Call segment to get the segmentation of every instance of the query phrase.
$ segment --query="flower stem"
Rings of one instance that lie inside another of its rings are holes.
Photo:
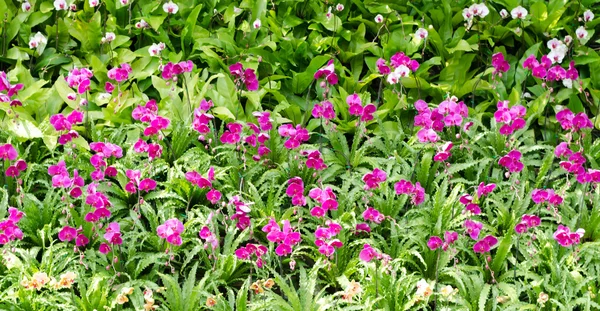
[[[437,253],[436,265],[435,272],[435,277],[434,290],[434,294],[437,290],[437,288],[439,273],[439,268],[438,270],[441,252],[441,248],[438,248]],[[434,310],[436,310],[437,300],[437,293],[434,297],[433,311]]]

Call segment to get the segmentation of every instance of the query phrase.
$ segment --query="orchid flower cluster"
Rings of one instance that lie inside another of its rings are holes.
[[[505,60],[504,55],[503,53],[499,52],[492,55],[492,65],[494,69],[493,74],[493,76],[499,75],[497,76],[502,77],[502,73],[506,73],[510,68],[509,62]]]
[[[229,67],[230,74],[235,78],[236,85],[243,83],[248,91],[254,91],[258,90],[259,83],[255,72],[253,69],[249,68],[244,69],[242,64],[238,62],[230,66]]]
[[[144,136],[152,136],[167,128],[170,124],[170,120],[168,118],[158,115],[158,108],[157,104],[155,100],[149,100],[144,106],[138,105],[132,112],[132,116],[134,120],[143,122],[144,123],[148,123],[148,126],[143,131]]]
[[[111,143],[95,142],[90,144],[90,149],[96,153],[90,158],[90,162],[95,169],[91,174],[92,180],[96,181],[103,180],[107,176],[112,177],[116,176],[118,172],[114,166],[108,166],[106,160],[112,157],[117,159],[123,157],[122,147]]]
[[[65,242],[69,242],[75,240],[76,247],[81,247],[86,245],[89,243],[89,239],[83,234],[83,230],[81,227],[78,229],[66,225],[59,231],[58,236],[59,240]]]
[[[320,204],[312,208],[310,211],[311,216],[318,218],[324,217],[329,210],[338,210],[338,204],[336,195],[330,187],[326,187],[322,189],[318,188],[314,188],[309,191],[309,197],[311,198]]]
[[[490,12],[488,7],[487,7],[484,2],[479,4],[473,4],[469,7],[463,9],[462,15],[464,19],[467,23],[466,26],[467,30],[470,29],[473,24],[474,18],[478,17],[482,19],[486,17],[489,13]]]
[[[203,226],[199,233],[199,237],[204,240],[207,244],[205,246],[205,250],[208,246],[208,244],[210,244],[212,248],[212,250],[214,250],[219,246],[219,242],[217,238],[214,233],[212,233],[210,229],[206,226]]]
[[[504,156],[499,159],[498,164],[508,169],[510,171],[506,174],[513,173],[517,173],[521,171],[524,167],[524,165],[521,161],[522,153],[516,149],[509,152]]]
[[[129,74],[132,72],[132,68],[129,64],[125,63],[123,63],[119,66],[117,66],[109,70],[107,73],[108,78],[115,81],[119,84],[125,81],[129,78]]]
[[[532,192],[531,197],[532,195],[532,200],[537,204],[543,204],[546,202],[551,205],[553,206],[557,206],[563,203],[563,198],[552,189],[534,189]]]
[[[199,107],[194,110],[194,118],[192,124],[193,129],[200,133],[201,137],[201,140],[204,140],[204,135],[210,133],[210,129],[209,124],[215,117],[207,112],[214,106],[212,100],[206,101],[204,98],[200,103]]]
[[[327,84],[334,85],[338,84],[338,77],[336,73],[335,74],[334,60],[332,59],[330,60],[329,60],[326,66],[316,71],[314,75],[314,80],[318,80],[322,78],[326,78],[321,82],[321,87],[325,88]]]
[[[318,150],[303,150],[299,153],[304,156],[308,156],[305,163],[306,167],[314,169],[318,171],[325,170],[328,166],[324,162],[321,152]]]
[[[171,62],[168,63],[162,67],[162,78],[166,80],[171,80],[175,82],[178,80],[177,76],[183,73],[188,72],[192,72],[194,65],[192,61],[188,60],[189,61],[182,61],[176,64]]]
[[[517,234],[521,234],[525,233],[529,229],[537,227],[541,224],[541,220],[539,216],[527,214],[523,215],[520,223],[518,223],[515,227],[515,231]]]
[[[207,178],[205,178],[199,173],[195,171],[190,171],[185,174],[185,178],[191,183],[201,189],[208,188],[209,190],[206,195],[207,200],[209,200],[212,204],[216,204],[220,200],[222,196],[221,192],[217,190],[213,187],[212,183],[215,179],[214,167],[210,167],[207,173]]]
[[[510,101],[504,100],[506,101],[498,101],[497,106],[497,110],[494,114],[495,121],[503,125],[500,128],[500,134],[507,136],[525,127],[526,123],[524,119],[527,110],[524,106],[520,105],[516,105],[512,107],[508,107]]]
[[[474,252],[479,253],[485,253],[489,252],[491,248],[495,246],[498,242],[497,238],[491,235],[488,235],[482,239],[474,244],[473,248]]]
[[[566,247],[573,245],[579,244],[585,233],[585,230],[581,228],[573,232],[567,227],[560,224],[555,232],[554,231],[553,237],[561,246]]]
[[[79,137],[78,132],[71,128],[75,125],[83,122],[83,112],[73,110],[66,118],[62,113],[58,114],[52,115],[49,120],[51,124],[57,132],[63,133],[59,136],[58,143],[64,145],[70,142],[75,138]]]
[[[278,132],[281,137],[285,137],[288,139],[284,142],[284,146],[288,149],[295,149],[299,147],[302,143],[308,141],[310,137],[308,130],[304,128],[299,124],[295,127],[291,124],[285,124],[278,127]]]
[[[271,151],[266,145],[270,138],[269,132],[272,128],[272,125],[269,112],[256,112],[252,114],[257,117],[258,125],[251,123],[247,124],[251,131],[249,135],[244,138],[244,142],[253,147],[257,147],[257,154],[252,157],[254,161],[260,161],[261,158],[271,153]]]
[[[441,248],[444,252],[448,250],[449,246],[453,245],[458,239],[458,233],[451,231],[446,231],[444,234],[444,240],[437,236],[433,236],[428,240],[427,244],[431,251]]]
[[[385,182],[387,180],[387,176],[386,172],[378,168],[374,168],[372,172],[367,173],[363,175],[362,180],[365,184],[364,188],[365,190],[378,189],[381,183]]]
[[[292,198],[292,204],[295,206],[303,206],[307,204],[306,198],[304,195],[304,184],[303,180],[299,177],[293,177],[287,181],[288,186],[286,190],[286,195]]]
[[[240,197],[236,195],[237,196],[233,196],[229,202],[229,205],[233,205],[235,208],[235,213],[229,218],[236,221],[236,226],[239,230],[243,230],[250,226],[250,219],[249,214],[251,210],[249,206],[251,204],[241,201]]]
[[[349,107],[349,111],[348,109],[350,115],[359,116],[360,118],[360,122],[367,122],[373,120],[373,114],[376,110],[376,106],[372,104],[368,104],[364,106],[362,105],[362,101],[358,94],[354,93],[355,94],[350,95],[346,98],[346,102]]]
[[[172,245],[180,246],[182,243],[181,233],[185,230],[182,222],[176,218],[173,218],[166,221],[162,224],[157,227],[157,233],[160,238],[164,239]]]
[[[390,260],[390,256],[384,253],[378,251],[369,244],[365,243],[362,250],[360,251],[359,255],[359,259],[365,262],[371,262],[373,259],[380,260],[383,262],[386,262]]]
[[[85,204],[90,205],[94,208],[94,212],[88,212],[85,216],[85,221],[94,223],[104,218],[108,219],[110,217],[111,213],[108,208],[112,206],[112,204],[107,196],[103,193],[97,190],[98,184],[92,183],[87,186],[86,192],[87,194]]]
[[[144,133],[145,136],[151,136],[166,128],[171,122],[166,118],[158,116],[158,107],[155,100],[149,100],[144,106],[138,105],[132,112],[133,119],[145,123],[149,123],[149,125],[145,128]],[[140,138],[133,146],[133,150],[137,153],[147,153],[150,160],[161,157],[163,149],[159,143],[149,143]]]
[[[18,177],[22,171],[23,173],[27,168],[27,164],[24,160],[20,159],[13,163],[9,165],[4,174],[8,177]],[[11,162],[17,159],[18,155],[17,151],[12,144],[8,143],[0,146],[0,159]]]
[[[90,69],[86,68],[73,68],[69,73],[65,79],[70,88],[76,89],[78,94],[83,94],[90,89],[91,79],[93,77],[93,73]]]
[[[437,132],[441,132],[445,127],[460,126],[462,125],[464,118],[468,118],[468,109],[462,100],[459,102],[457,97],[452,96],[438,104],[437,108],[431,109],[425,101],[421,100],[417,100],[414,105],[418,113],[414,119],[414,126],[419,126],[423,127],[417,132],[417,137],[421,143],[429,142],[436,143],[440,138]],[[464,130],[468,129],[469,123],[466,123]]]
[[[556,113],[556,118],[559,123],[564,130],[568,130],[574,132],[578,132],[584,129],[593,129],[594,125],[593,124],[585,112],[581,112],[574,114],[570,109],[566,108]]]
[[[465,210],[470,212],[474,215],[478,215],[482,213],[479,205],[475,202],[473,196],[469,195],[470,194],[466,194],[460,197],[459,202],[465,206]],[[496,184],[492,183],[487,185],[482,182],[478,187],[477,192],[477,198],[480,199],[486,195],[492,192],[496,188]]]
[[[139,191],[143,191],[148,192],[154,190],[158,184],[153,179],[147,178],[141,180],[141,170],[130,170],[130,169],[126,171],[126,175],[129,181],[125,186],[125,191],[132,193],[136,193]]]
[[[23,232],[21,230],[18,226],[18,223],[24,215],[24,213],[13,207],[9,207],[8,210],[9,215],[7,219],[0,221],[0,245],[4,245],[8,243],[17,239],[22,240],[23,236]]]
[[[335,111],[333,105],[330,101],[326,100],[319,103],[316,103],[311,113],[314,118],[322,118],[328,121],[334,119],[336,116]]]
[[[17,95],[19,91],[23,89],[24,85],[20,83],[13,85],[9,81],[5,72],[0,70],[0,102],[10,102],[10,107],[22,106],[22,102],[17,99],[12,98]],[[1,93],[5,91],[7,93]]]
[[[318,248],[319,253],[327,257],[331,257],[335,252],[335,248],[341,248],[344,244],[338,239],[333,238],[342,231],[342,226],[328,219],[326,222],[327,227],[318,226],[315,232],[315,244]]]
[[[80,197],[83,193],[81,188],[85,185],[84,179],[78,174],[78,170],[76,168],[73,172],[73,178],[71,178],[67,169],[65,161],[61,160],[55,165],[50,165],[48,169],[48,173],[52,178],[52,186],[55,188],[64,188],[69,194],[72,198],[76,198]]]
[[[408,194],[411,198],[411,203],[414,205],[419,205],[424,202],[425,198],[425,189],[421,186],[419,182],[413,183],[407,180],[403,179],[394,184],[394,188],[397,195]]]
[[[295,232],[291,226],[289,220],[283,220],[281,228],[274,218],[271,218],[268,223],[262,229],[263,232],[267,233],[267,238],[270,242],[275,243],[279,243],[275,250],[276,254],[281,257],[289,255],[292,251],[293,246],[297,245],[301,241],[301,237],[300,232]]]
[[[253,257],[255,257],[255,263],[258,268],[262,268],[264,264],[262,257],[266,254],[268,250],[266,246],[258,244],[247,243],[246,246],[243,246],[237,249],[235,252],[236,257],[240,260],[252,260]]]
[[[561,81],[565,87],[571,88],[574,81],[578,79],[579,74],[575,66],[575,62],[571,61],[567,70],[559,65],[551,66],[555,63],[561,63],[566,51],[561,48],[564,44],[556,39],[557,43],[549,42],[549,46],[556,47],[547,55],[542,56],[539,62],[533,54],[528,57],[523,63],[523,68],[531,70],[534,77],[547,81]]]
[[[362,214],[363,219],[366,221],[375,222],[373,223],[379,224],[385,219],[385,215],[380,212],[376,209],[372,207],[367,207],[367,208]]]
[[[394,85],[401,82],[401,78],[405,78],[409,76],[411,72],[416,72],[420,65],[416,60],[413,60],[402,52],[398,52],[390,58],[390,65],[389,67],[385,59],[379,58],[376,63],[379,73],[383,75],[387,75],[387,82],[392,85]]]

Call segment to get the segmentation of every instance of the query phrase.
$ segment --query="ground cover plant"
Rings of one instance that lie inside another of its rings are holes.
[[[599,5],[595,0],[385,1],[268,0],[152,1],[118,0],[0,0],[0,156],[3,160],[0,194],[0,310],[599,310],[600,234],[600,119]]]

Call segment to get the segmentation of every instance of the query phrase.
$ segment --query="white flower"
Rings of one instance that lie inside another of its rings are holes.
[[[580,26],[576,31],[576,35],[579,40],[582,41],[587,38],[588,33],[586,29],[582,26]]]
[[[383,17],[381,14],[377,14],[379,15],[376,15],[375,19],[374,19],[376,23],[382,23],[384,18]]]
[[[339,2],[336,6],[336,10],[339,12],[340,12],[344,10],[344,5],[340,3]]]
[[[95,7],[99,5],[99,0],[89,0],[89,3],[90,7]]]
[[[256,29],[259,29],[260,28],[262,24],[260,19],[256,19],[253,23],[253,27]]]
[[[154,43],[148,49],[150,56],[159,56],[160,52],[164,49],[158,44]]]
[[[394,85],[398,83],[400,79],[400,75],[395,70],[388,75],[387,80],[389,84]]]
[[[408,77],[410,73],[410,69],[407,66],[403,65],[399,65],[394,71],[398,76],[402,78],[403,77]]]
[[[567,49],[555,49],[557,50],[552,50],[551,52],[547,54],[548,58],[552,61],[553,64],[558,63],[562,63],[563,60],[566,54]]]
[[[426,298],[430,296],[433,292],[431,287],[427,281],[423,279],[419,280],[416,285],[417,289],[416,295],[420,297],[421,298]]]
[[[140,20],[140,21],[135,24],[135,27],[139,29],[144,28],[148,28],[150,25],[143,19]]]
[[[23,12],[27,12],[30,11],[31,7],[31,5],[28,1],[24,1],[21,6],[23,11]]]
[[[77,97],[77,94],[75,93],[70,93],[67,95],[67,99],[74,101]]]
[[[570,89],[571,87],[572,89],[572,80],[570,79],[563,79],[562,81],[564,86]]]
[[[503,19],[508,17],[508,11],[507,13],[506,9],[502,9],[499,13],[500,15]]]
[[[112,95],[110,93],[106,93],[104,92],[102,93],[98,93],[97,98],[100,101],[106,101],[110,99]]]
[[[241,13],[243,10],[241,8],[235,7],[234,8],[234,13],[237,14]]]
[[[591,11],[591,9],[590,11],[589,9],[585,11],[583,15],[584,17],[584,21],[587,22],[588,22],[594,19],[594,15]]]
[[[511,15],[513,19],[526,19],[524,18],[528,15],[528,11],[524,8],[521,6],[519,6],[511,10]]]
[[[473,14],[471,10],[471,8],[466,8],[464,9],[462,14],[464,19],[467,20],[471,20],[473,18]]]
[[[47,38],[43,36],[44,35],[39,32],[38,31],[35,35],[30,38],[29,45],[31,49],[37,48],[39,53],[41,52],[47,43]]]
[[[120,0],[121,4],[124,5],[128,5],[129,1],[130,0]]]
[[[566,35],[568,36],[565,36],[564,41],[566,45],[570,45],[572,43],[573,39],[570,35]]]
[[[485,4],[481,3],[482,4],[473,4],[469,9],[470,13],[471,11],[472,16],[478,16],[482,18],[484,18],[489,14],[489,10]]]
[[[70,5],[70,10],[72,11],[76,11],[77,9],[76,3],[75,5],[74,3]]]
[[[67,5],[66,0],[55,0],[54,2],[54,6],[57,11],[62,10],[67,10]]]
[[[447,286],[442,287],[440,291],[440,292],[444,297],[448,297],[454,293],[454,289],[449,285],[445,285]]]
[[[562,46],[564,46],[563,42],[555,38],[553,38],[547,42],[547,46],[550,50],[554,50],[561,49]]]
[[[326,12],[326,17],[327,19],[331,19],[332,15],[332,7],[329,7],[328,10],[327,14]]]
[[[112,42],[116,37],[116,35],[112,32],[106,32],[105,36],[101,39],[101,43],[103,43]]]
[[[178,11],[178,5],[176,4],[171,1],[168,2],[163,5],[163,9],[166,13],[171,14],[176,14]]]
[[[419,28],[415,33],[415,34],[418,38],[423,39],[427,38],[428,34],[428,32],[427,30],[423,28]]]

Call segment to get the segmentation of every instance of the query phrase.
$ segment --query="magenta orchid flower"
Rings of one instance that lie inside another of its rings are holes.
[[[318,171],[326,169],[328,167],[324,162],[324,160],[320,151],[318,150],[304,150],[299,153],[304,156],[308,156],[305,163],[306,167],[314,169]]]
[[[504,56],[505,55],[500,52],[493,54],[492,57],[492,65],[494,68],[493,76],[497,75],[502,76],[502,73],[506,73],[510,68],[510,67],[509,63],[505,60]]]
[[[474,221],[470,219],[466,219],[464,223],[465,230],[466,232],[472,239],[477,240],[480,232],[483,227],[483,224],[476,221]]]
[[[497,238],[491,235],[488,235],[481,240],[474,244],[473,248],[474,252],[479,253],[485,253],[489,252],[491,248],[497,244],[498,242]]]
[[[322,118],[326,120],[330,120],[335,118],[335,113],[333,105],[330,101],[326,100],[320,103],[316,103],[312,111],[312,116],[315,118]]]
[[[403,179],[399,181],[394,185],[395,191],[397,195],[408,194],[411,198],[411,203],[414,205],[419,205],[424,202],[425,197],[425,193],[424,188],[423,189],[418,181],[413,186],[412,182]]]
[[[314,80],[318,80],[324,77],[328,84],[334,85],[338,83],[338,77],[335,72],[334,61],[332,58],[331,60],[329,60],[326,66],[318,70],[317,71],[314,75]]]
[[[289,220],[283,220],[281,229],[279,225],[272,217],[268,224],[263,227],[262,230],[263,232],[267,233],[267,238],[270,242],[275,243],[279,243],[275,251],[277,255],[281,257],[289,255],[292,251],[292,247],[299,243],[301,241],[301,237],[299,232],[294,232],[290,224]]]
[[[387,179],[387,174],[382,170],[378,168],[375,168],[372,172],[365,174],[362,178],[363,182],[365,182],[365,190],[375,189],[379,188],[380,183],[385,182]]]
[[[524,128],[526,124],[524,117],[526,113],[526,107],[519,105],[514,106],[510,108],[508,107],[509,101],[498,101],[497,106],[498,110],[495,112],[494,117],[497,123],[503,124],[500,129],[500,133],[507,136],[510,135],[517,130]]]
[[[252,260],[252,257],[256,257],[255,262],[258,268],[262,268],[264,263],[262,258],[268,251],[267,247],[263,245],[249,243],[237,249],[235,252],[236,257],[240,260]]]
[[[573,232],[567,227],[560,224],[555,232],[554,231],[553,237],[561,246],[566,247],[573,245],[579,244],[585,233],[585,230],[581,228],[574,232]]]
[[[175,218],[173,218],[166,221],[162,224],[157,227],[157,233],[160,238],[166,239],[167,242],[173,245],[177,245],[178,246],[182,244],[182,240],[180,234],[184,231],[184,227],[182,222]]]
[[[517,150],[512,150],[506,155],[500,158],[498,164],[508,169],[510,173],[520,172],[524,167],[523,163],[521,161],[521,154],[522,153]]]
[[[259,83],[257,79],[256,74],[254,70],[249,68],[248,69],[244,69],[242,64],[238,62],[234,64],[229,67],[230,74],[235,78],[236,84],[240,82],[244,84],[249,91],[254,91],[258,90]]]
[[[236,221],[236,226],[239,230],[243,230],[250,226],[250,219],[249,214],[251,210],[249,204],[245,203],[241,200],[239,196],[233,196],[229,203],[229,205],[235,206],[235,214],[229,218]]]
[[[302,143],[308,141],[310,137],[307,129],[302,128],[300,124],[295,127],[290,124],[283,124],[278,129],[279,136],[289,138],[285,141],[284,146],[288,149],[295,149],[299,147]]]

